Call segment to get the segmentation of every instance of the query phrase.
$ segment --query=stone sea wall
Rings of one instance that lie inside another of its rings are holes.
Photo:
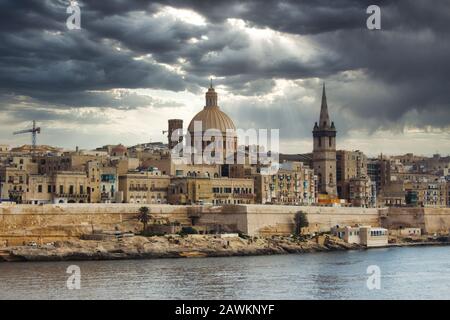
[[[228,225],[231,229],[234,227],[243,232],[250,235],[277,235],[275,234],[287,235],[293,233],[294,229],[294,218],[296,213],[302,211],[307,213],[309,222],[309,231],[329,231],[331,227],[336,225],[351,224],[362,224],[375,226],[379,226],[379,215],[377,209],[352,208],[318,207],[314,206],[292,206],[270,205],[241,205],[239,206],[223,206],[216,210],[204,210],[200,215],[199,224],[207,224]]]
[[[376,209],[303,206],[253,205],[193,206],[148,205],[151,214],[154,218],[172,222],[176,221],[184,225],[191,224],[222,228],[229,230],[238,231],[251,235],[272,235],[277,234],[286,235],[292,233],[294,229],[294,217],[297,212],[302,211],[307,213],[311,231],[328,231],[332,226],[361,224],[375,226],[381,226],[392,229],[402,227],[420,227],[424,233],[448,232],[450,225],[450,208],[392,208]],[[47,242],[64,239],[74,239],[83,234],[90,233],[94,230],[105,230],[138,231],[143,227],[136,218],[141,204],[73,204],[35,205],[14,205],[0,204],[0,246],[16,244],[31,241]]]
[[[394,229],[409,227],[414,227],[421,228],[422,232],[430,234],[435,233],[447,233],[450,229],[450,208],[406,208],[400,207],[398,208],[390,208],[384,213],[380,214],[380,220],[383,227]]]
[[[124,204],[65,204],[43,205],[4,205],[0,206],[0,245],[17,245],[32,241],[40,243],[52,242],[59,240],[79,238],[83,234],[90,233],[94,230],[105,230],[109,231],[117,229],[124,231],[138,231],[143,227],[137,219],[138,211],[142,205]],[[156,218],[167,218],[187,224],[187,208],[183,206],[150,205],[152,216]]]

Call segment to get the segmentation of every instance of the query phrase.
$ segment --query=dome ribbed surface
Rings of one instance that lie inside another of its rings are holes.
[[[202,131],[205,131],[209,129],[215,129],[219,130],[223,133],[226,133],[227,129],[236,130],[234,123],[228,115],[221,111],[219,107],[216,106],[212,107],[206,107],[201,111],[194,116],[190,123],[188,127],[188,131],[193,134],[194,130],[194,121],[202,121]]]

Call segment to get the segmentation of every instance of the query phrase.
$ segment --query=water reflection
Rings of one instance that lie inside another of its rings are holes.
[[[450,299],[450,274],[448,270],[450,263],[449,247],[426,247],[422,248],[399,248],[344,252],[273,256],[217,258],[141,260],[127,261],[101,261],[46,263],[0,263],[0,299],[351,299],[413,299]],[[382,273],[382,290],[369,291],[366,287],[367,267],[374,264],[380,266]],[[66,268],[72,264],[79,265],[82,273],[81,290],[67,290],[66,285],[67,276]]]

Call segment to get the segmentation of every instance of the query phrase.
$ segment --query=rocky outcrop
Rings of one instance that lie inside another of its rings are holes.
[[[269,238],[256,238],[244,239],[239,237],[223,238],[219,236],[192,235],[183,237],[176,235],[157,237],[143,237],[137,236],[129,238],[99,241],[91,240],[81,240],[59,241],[53,245],[49,245],[32,247],[24,246],[9,248],[9,259],[24,261],[57,261],[80,260],[106,260],[129,259],[172,258],[237,256],[316,252],[322,251],[360,249],[360,246],[346,244],[338,239],[330,239],[322,245],[310,240],[302,241],[287,237]]]

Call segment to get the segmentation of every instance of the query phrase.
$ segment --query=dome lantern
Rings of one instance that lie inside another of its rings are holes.
[[[211,78],[211,83],[209,88],[205,95],[206,101],[205,107],[218,107],[218,98],[217,94],[214,89],[212,85],[212,80]]]

